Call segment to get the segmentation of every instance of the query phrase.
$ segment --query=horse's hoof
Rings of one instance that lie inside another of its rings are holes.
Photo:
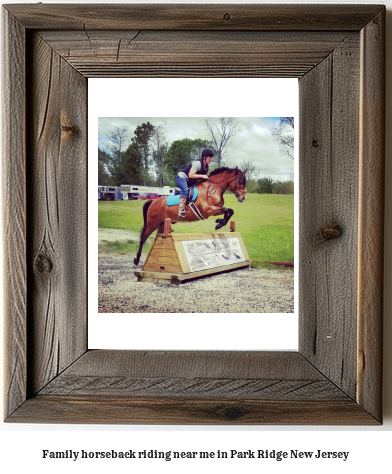
[[[137,265],[139,264],[139,259],[135,258],[134,260],[134,264]]]

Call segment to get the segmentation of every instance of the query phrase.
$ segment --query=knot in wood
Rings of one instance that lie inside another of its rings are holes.
[[[332,226],[327,226],[321,229],[317,235],[316,236],[316,244],[321,244],[327,241],[338,238],[342,235],[342,231],[340,227],[337,225],[330,225]]]
[[[312,145],[315,149],[316,148],[320,145],[319,144],[318,140],[314,139],[312,141]]]
[[[72,134],[77,133],[77,129],[76,126],[68,125],[61,125],[61,130],[64,132],[71,132]]]
[[[229,21],[231,19],[231,15],[229,13],[225,13],[223,17],[224,20]]]
[[[52,271],[53,267],[53,263],[51,259],[45,254],[41,252],[36,256],[34,263],[34,267],[36,271],[37,272],[41,274],[48,274]]]
[[[239,418],[244,414],[240,407],[234,406],[230,406],[225,408],[223,413],[224,413],[225,418],[229,420],[235,420]]]

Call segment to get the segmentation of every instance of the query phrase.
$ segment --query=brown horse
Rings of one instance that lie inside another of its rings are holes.
[[[233,209],[223,207],[224,203],[223,194],[227,189],[233,192],[240,203],[246,200],[246,179],[245,174],[247,170],[242,172],[240,169],[218,168],[211,172],[208,180],[202,180],[196,185],[198,193],[195,204],[204,220],[211,216],[224,215],[224,217],[216,220],[216,224],[215,231],[226,225],[234,213]],[[171,206],[167,206],[166,201],[167,197],[162,197],[154,201],[148,201],[144,204],[143,209],[144,225],[140,234],[140,243],[137,255],[134,261],[135,266],[139,264],[141,254],[143,245],[152,232],[159,228],[165,218],[170,218],[173,223],[182,221],[187,222],[200,220],[188,206],[186,208],[186,218],[178,218],[178,205]]]

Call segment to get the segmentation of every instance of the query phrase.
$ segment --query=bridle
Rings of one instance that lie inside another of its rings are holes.
[[[219,186],[220,187],[225,190],[229,190],[235,195],[237,199],[241,197],[242,195],[246,193],[246,190],[245,190],[241,193],[240,194],[237,190],[237,184],[234,189],[233,191],[229,186],[232,181],[236,181],[237,180],[237,176],[235,176],[231,179],[230,179],[226,185],[227,186],[223,186],[209,178],[209,181],[215,185]]]

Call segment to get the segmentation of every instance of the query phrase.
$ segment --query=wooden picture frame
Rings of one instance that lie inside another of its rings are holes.
[[[10,422],[75,423],[368,425],[382,423],[382,328],[384,119],[385,111],[385,6],[373,5],[93,5],[20,4],[3,6],[4,36],[4,140],[5,316],[6,320],[5,419]],[[299,352],[183,352],[87,350],[87,86],[89,77],[298,77],[300,94],[300,246],[299,269]]]

